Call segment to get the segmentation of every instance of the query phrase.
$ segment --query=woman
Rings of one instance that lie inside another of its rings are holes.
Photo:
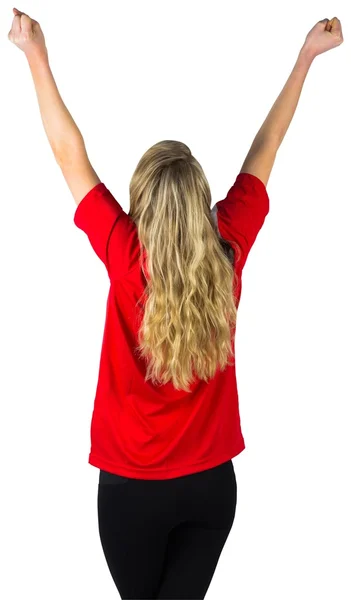
[[[92,419],[90,464],[100,469],[98,496],[99,532],[108,567],[122,598],[204,599],[234,520],[236,505],[236,480],[232,460],[245,448],[240,425],[234,356],[234,338],[243,267],[270,208],[266,187],[276,155],[296,109],[306,75],[315,57],[343,42],[340,20],[321,20],[309,31],[287,82],[255,138],[239,174],[224,200],[217,202],[211,212],[211,192],[203,170],[185,143],[167,140],[153,145],[140,159],[130,184],[130,211],[128,216],[91,167],[81,134],[60,97],[50,69],[44,37],[39,24],[15,8],[9,39],[26,54],[34,82],[43,124],[56,159],[77,204],[73,222],[86,233],[93,248],[106,267],[110,284],[98,382]]]

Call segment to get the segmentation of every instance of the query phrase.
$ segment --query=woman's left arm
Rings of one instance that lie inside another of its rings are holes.
[[[62,99],[60,95],[50,68],[47,50],[43,33],[38,22],[16,9],[13,9],[15,14],[8,38],[25,53],[29,65],[36,91],[41,116],[44,128],[57,163],[60,167],[76,203],[78,205],[85,195],[100,181],[91,164],[88,157],[83,137]]]

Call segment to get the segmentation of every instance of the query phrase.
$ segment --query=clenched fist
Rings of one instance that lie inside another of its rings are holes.
[[[42,50],[46,52],[46,46],[44,36],[40,26],[36,20],[32,19],[26,14],[13,7],[14,16],[11,29],[8,35],[8,39],[12,42],[25,53],[31,53],[32,50]]]
[[[343,37],[340,20],[336,17],[330,20],[326,18],[320,21],[311,29],[306,38],[304,46],[312,55],[316,56],[322,53],[338,46],[343,42]]]

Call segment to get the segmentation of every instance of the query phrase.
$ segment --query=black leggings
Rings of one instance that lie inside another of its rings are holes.
[[[98,494],[98,515],[100,539],[109,570],[122,599],[135,600],[167,599],[202,600],[207,592],[221,553],[234,521],[237,498],[237,486],[233,464],[230,460],[213,468],[192,474],[165,480],[153,480],[133,479],[100,471]]]

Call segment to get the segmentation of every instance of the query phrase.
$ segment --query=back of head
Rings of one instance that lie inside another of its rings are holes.
[[[146,380],[151,379],[153,384],[164,384],[171,380],[176,389],[188,391],[195,375],[200,379],[207,381],[215,375],[217,368],[224,369],[233,355],[232,343],[237,311],[234,295],[233,279],[236,275],[211,215],[211,194],[208,182],[202,168],[185,144],[177,141],[167,140],[157,143],[147,150],[140,160],[130,182],[130,216],[137,226],[142,253],[146,251],[148,276],[144,295],[146,299],[139,331],[139,353],[147,362]]]

